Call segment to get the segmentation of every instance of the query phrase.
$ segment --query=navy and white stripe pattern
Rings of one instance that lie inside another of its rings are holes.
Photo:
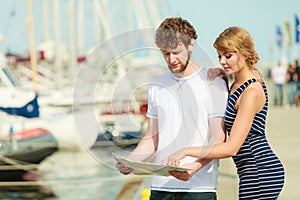
[[[267,90],[264,82],[262,85],[267,99],[263,108],[260,112],[256,114],[250,131],[245,141],[236,156],[233,157],[240,180],[239,185],[239,199],[260,200],[277,199],[282,189],[284,182],[284,169],[282,164],[270,147],[265,136],[265,124],[268,106]],[[234,93],[229,96],[224,121],[229,135],[237,113],[235,108],[236,102],[244,90],[252,83],[256,82],[256,79],[250,79],[239,87]]]

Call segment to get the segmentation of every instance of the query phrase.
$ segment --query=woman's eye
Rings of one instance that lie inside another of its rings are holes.
[[[226,57],[226,59],[232,58],[230,57],[233,55],[228,55],[224,56]]]

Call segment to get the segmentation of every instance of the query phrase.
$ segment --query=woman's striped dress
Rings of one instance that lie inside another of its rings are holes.
[[[256,114],[250,131],[245,141],[237,154],[233,159],[237,168],[237,172],[240,180],[239,185],[239,199],[248,199],[254,200],[258,199],[263,200],[272,199],[276,199],[281,191],[284,183],[284,171],[283,166],[280,161],[271,149],[265,136],[265,124],[268,106],[267,90],[265,84],[262,84],[267,100],[262,110]],[[256,79],[250,79],[242,85],[232,94],[228,97],[228,103],[225,115],[225,123],[229,136],[237,113],[235,106],[236,102],[246,87],[252,83],[256,82]]]

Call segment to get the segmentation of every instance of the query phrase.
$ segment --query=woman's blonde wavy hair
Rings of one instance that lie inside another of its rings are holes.
[[[230,27],[226,29],[217,37],[217,38],[213,44],[214,48],[220,51],[224,51],[229,53],[232,52],[238,53],[244,56],[247,64],[252,67],[253,66],[258,62],[259,58],[259,57],[254,48],[254,43],[252,38],[248,32],[242,28],[240,27]]]

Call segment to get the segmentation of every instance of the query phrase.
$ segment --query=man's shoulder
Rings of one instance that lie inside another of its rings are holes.
[[[220,77],[218,75],[215,79],[211,80],[208,80],[207,76],[209,68],[207,67],[201,67],[201,68],[198,73],[200,74],[204,81],[205,81],[209,84],[207,85],[226,85],[226,81]]]
[[[202,66],[199,70],[199,74],[200,72],[203,76],[207,77],[208,68],[204,66]]]
[[[171,75],[170,72],[166,72],[162,74],[157,77],[156,77],[152,80],[150,84],[159,84],[169,81],[171,79]]]

